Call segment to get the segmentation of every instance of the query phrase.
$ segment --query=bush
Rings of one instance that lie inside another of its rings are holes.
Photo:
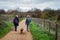
[[[1,21],[0,24],[0,30],[6,28],[8,26],[5,22]]]
[[[11,22],[8,21],[8,16],[7,18],[2,16],[1,14],[0,19],[0,38],[1,38],[8,33],[13,25],[11,20],[10,19]]]

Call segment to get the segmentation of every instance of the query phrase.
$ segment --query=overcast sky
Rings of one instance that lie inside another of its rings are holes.
[[[42,10],[45,8],[46,8],[59,9],[60,9],[60,0],[0,0],[0,9],[5,9],[6,10],[11,9],[20,8],[24,11],[29,10],[32,8],[38,8]]]

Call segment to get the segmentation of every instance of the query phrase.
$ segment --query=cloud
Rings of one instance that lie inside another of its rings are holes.
[[[19,8],[23,10],[23,11],[30,10],[32,8],[38,8],[42,10],[48,7],[54,9],[59,9],[60,7],[60,1],[58,0],[0,0],[0,9],[12,9]]]

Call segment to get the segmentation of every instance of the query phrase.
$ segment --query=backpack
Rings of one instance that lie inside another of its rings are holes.
[[[14,23],[18,23],[18,21],[15,17],[14,22]]]
[[[26,20],[27,25],[28,24],[32,21],[28,18]]]

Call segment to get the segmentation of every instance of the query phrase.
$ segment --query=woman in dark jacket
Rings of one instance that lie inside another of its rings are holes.
[[[18,16],[17,14],[16,16],[13,20],[14,25],[15,27],[15,31],[17,31],[17,26],[19,25],[19,21]]]

